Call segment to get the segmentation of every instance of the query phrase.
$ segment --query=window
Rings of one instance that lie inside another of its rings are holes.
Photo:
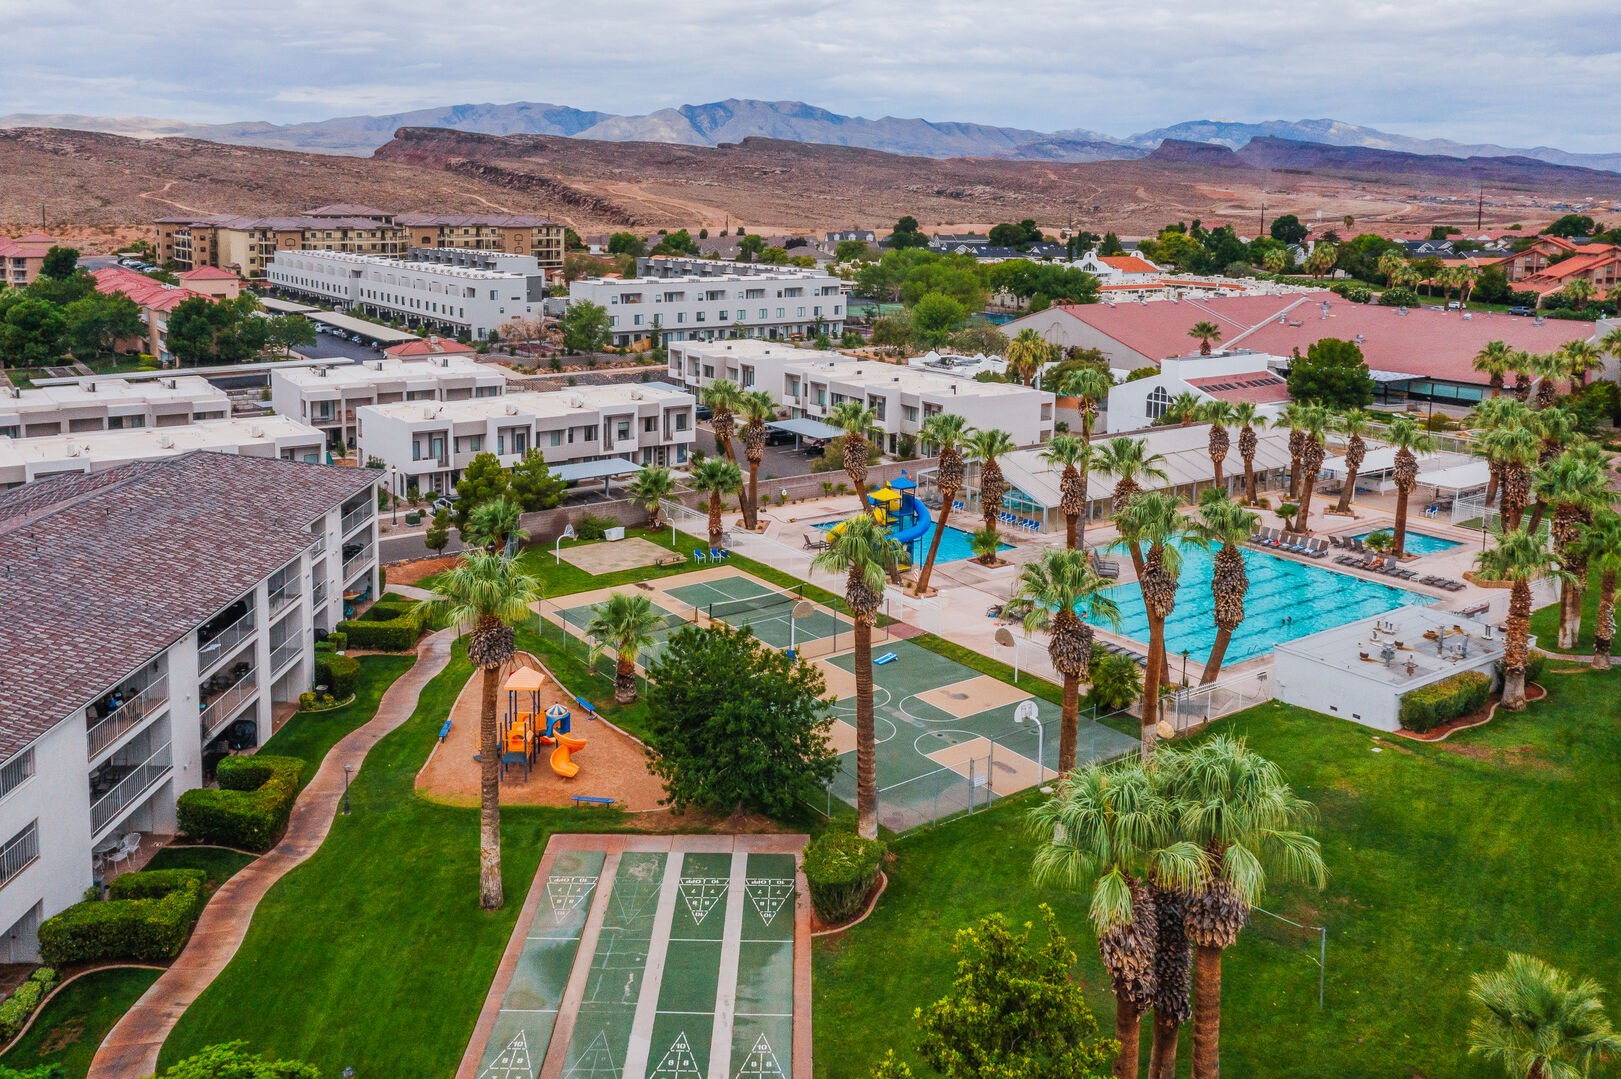
[[[907,405],[903,407],[903,415],[906,421],[916,421],[918,418],[918,409],[914,406]]]
[[[0,851],[0,885],[6,884],[39,858],[37,820],[31,822],[23,829],[9,840]]]
[[[675,414],[675,420],[674,429],[678,432],[685,432],[688,428],[689,417],[687,412],[680,412]]]
[[[1156,386],[1148,395],[1145,402],[1145,409],[1147,418],[1152,421],[1156,421],[1164,416],[1171,402],[1170,396],[1163,386]]]
[[[769,317],[767,308],[758,308],[758,318],[762,320],[766,319]]]
[[[718,316],[719,321],[727,321],[730,316],[728,311],[723,309],[719,311]]]
[[[28,779],[33,776],[35,769],[34,749],[30,746],[0,767],[0,798],[5,797]]]
[[[643,421],[643,433],[656,433],[658,425],[658,421],[656,417],[646,417]]]
[[[776,315],[777,319],[783,319],[785,316],[785,309],[780,307],[776,309]]]
[[[629,440],[632,436],[631,421],[629,419],[617,421],[615,440],[620,441]]]
[[[559,430],[550,432],[550,445],[554,447],[562,446],[563,432]]]

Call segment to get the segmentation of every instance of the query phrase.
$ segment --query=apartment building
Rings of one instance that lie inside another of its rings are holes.
[[[321,464],[327,437],[315,428],[280,415],[209,420],[182,426],[106,430],[28,438],[0,437],[0,491],[64,473],[88,473],[106,470],[135,461],[165,458],[199,450]]]
[[[99,875],[96,852],[128,833],[173,834],[177,799],[185,790],[202,786],[219,755],[258,744],[271,734],[274,703],[292,701],[313,679],[313,634],[341,620],[344,590],[377,590],[375,472],[200,451],[89,474],[54,477],[0,494],[0,573],[4,578],[6,618],[0,620],[0,653],[7,661],[0,683],[0,928],[0,949],[12,963],[36,958],[39,923],[78,900]]]
[[[533,255],[455,247],[411,247],[407,257],[409,261],[497,272],[522,274],[526,279],[528,300],[538,305],[546,299],[547,278],[537,258]]]
[[[409,261],[339,251],[277,251],[267,270],[267,280],[280,293],[404,323],[410,327],[485,341],[512,324],[540,318],[544,302],[533,298],[532,279],[544,277],[537,264],[532,272],[494,271],[447,264]]]
[[[174,358],[168,348],[167,319],[174,309],[188,299],[200,298],[212,301],[234,297],[239,294],[240,282],[228,272],[209,268],[188,271],[180,277],[188,283],[181,285],[169,285],[127,268],[110,266],[91,271],[98,292],[125,296],[138,306],[145,332],[139,341],[118,343],[122,347],[138,346],[141,351],[159,358],[166,365]]]
[[[782,340],[825,333],[835,338],[843,332],[846,305],[841,281],[822,270],[693,259],[641,259],[638,279],[584,278],[571,282],[568,303],[589,302],[603,306],[609,314],[612,343],[618,347],[650,342],[667,344],[689,340],[709,341],[731,337]]]
[[[22,288],[30,284],[39,276],[45,256],[56,241],[42,233],[35,232],[16,238],[0,237],[0,285],[13,288]]]
[[[518,463],[530,450],[539,450],[549,466],[612,459],[674,467],[686,464],[696,436],[695,396],[664,382],[573,387],[559,392],[528,392],[444,402],[380,404],[357,409],[359,451],[364,459],[378,458],[386,465],[397,494],[414,484],[422,493],[452,491],[468,464],[480,453],[494,453],[505,467]]]
[[[669,347],[669,377],[695,393],[717,379],[730,379],[745,388],[765,390],[793,417],[824,419],[844,400],[860,400],[873,408],[887,454],[899,452],[902,437],[918,437],[922,422],[938,412],[961,413],[972,426],[1007,430],[1021,446],[1047,442],[1053,434],[1055,397],[1050,393],[1006,382],[981,382],[943,372],[758,341],[674,342]]]
[[[207,420],[226,419],[231,412],[228,395],[198,375],[134,380],[110,376],[82,378],[66,383],[25,388],[0,388],[0,436],[19,438],[143,428],[171,428]]]
[[[362,205],[338,203],[286,216],[203,215],[163,217],[155,223],[159,261],[186,269],[209,266],[232,270],[250,280],[264,279],[278,251],[334,251],[397,259],[404,258],[411,247],[455,247],[533,256],[546,269],[561,269],[563,259],[564,226],[535,217],[502,214],[478,215],[399,214]]]
[[[357,438],[356,411],[363,406],[401,403],[457,401],[501,396],[507,386],[502,373],[476,362],[470,354],[446,353],[421,358],[368,360],[357,364],[273,369],[270,376],[271,408],[280,416],[307,424],[321,432],[329,445],[353,445]],[[436,341],[432,338],[399,346],[394,351],[417,350]]]

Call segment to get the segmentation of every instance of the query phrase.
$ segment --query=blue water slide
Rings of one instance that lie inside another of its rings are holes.
[[[909,527],[895,532],[893,538],[903,544],[909,544],[931,533],[934,523],[928,507],[909,493],[902,496],[901,514],[915,513],[917,517],[916,523]]]

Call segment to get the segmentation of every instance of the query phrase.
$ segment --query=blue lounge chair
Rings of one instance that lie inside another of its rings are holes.
[[[693,549],[693,560],[697,563],[703,563],[708,561],[708,557],[702,549]]]

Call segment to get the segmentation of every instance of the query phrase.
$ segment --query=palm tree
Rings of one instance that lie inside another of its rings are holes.
[[[469,513],[465,536],[472,545],[486,548],[494,552],[505,551],[511,541],[522,542],[528,538],[528,532],[521,527],[522,507],[515,501],[505,496],[499,496],[476,506]]]
[[[1083,366],[1068,374],[1057,389],[1060,394],[1077,398],[1082,428],[1082,438],[1089,441],[1100,405],[1105,402],[1114,383],[1108,372],[1092,366]]]
[[[1527,349],[1516,350],[1512,366],[1516,376],[1513,388],[1513,393],[1516,399],[1523,403],[1528,401],[1531,389],[1530,374],[1532,363],[1532,355]]]
[[[708,457],[692,468],[690,484],[695,490],[708,496],[708,543],[711,548],[719,548],[722,544],[723,527],[722,520],[722,503],[724,497],[736,493],[742,488],[743,480],[741,471],[735,463],[720,457]]]
[[[1190,536],[1207,548],[1215,548],[1211,586],[1213,601],[1213,617],[1217,631],[1200,683],[1209,684],[1217,677],[1232,636],[1245,617],[1244,603],[1248,585],[1247,571],[1242,549],[1258,525],[1259,515],[1245,509],[1217,490],[1207,490],[1199,501],[1199,513],[1190,530]]]
[[[1134,497],[1114,518],[1120,538],[1116,543],[1143,554],[1138,580],[1149,627],[1149,651],[1141,706],[1142,756],[1145,763],[1152,759],[1157,731],[1160,687],[1166,678],[1165,625],[1174,608],[1181,564],[1181,551],[1177,542],[1188,527],[1188,520],[1179,512],[1176,500],[1169,492],[1145,492]]]
[[[1500,518],[1505,529],[1519,529],[1529,499],[1531,470],[1537,455],[1537,437],[1525,426],[1505,424],[1485,431],[1478,440],[1478,450],[1487,460],[1493,482],[1498,485]],[[1512,399],[1500,399],[1516,404]]]
[[[766,424],[776,418],[776,403],[768,392],[755,390],[743,392],[736,403],[736,412],[746,420],[742,432],[748,471],[747,490],[742,509],[746,527],[752,530],[759,526],[759,511],[758,479],[766,440]]]
[[[1603,1009],[1601,986],[1590,978],[1574,983],[1568,974],[1534,957],[1510,952],[1504,970],[1474,975],[1470,997],[1481,1009],[1469,1028],[1470,1053],[1502,1065],[1510,1079],[1585,1079],[1596,1064],[1621,1053],[1621,1036],[1616,1035]]]
[[[1459,287],[1460,304],[1466,306],[1471,295],[1478,283],[1479,273],[1475,268],[1465,265],[1460,265],[1457,269],[1457,279]]]
[[[1579,309],[1585,307],[1595,294],[1595,289],[1591,281],[1584,278],[1572,278],[1561,287],[1561,296],[1566,301],[1566,305]]]
[[[1306,262],[1307,272],[1314,277],[1322,277],[1332,272],[1337,262],[1338,254],[1338,246],[1328,241],[1319,241],[1314,246]]]
[[[1234,405],[1231,423],[1239,427],[1239,451],[1244,464],[1245,486],[1245,501],[1252,505],[1258,501],[1257,480],[1254,468],[1254,462],[1259,442],[1257,431],[1266,427],[1268,421],[1253,402],[1242,401]]]
[[[1397,416],[1388,426],[1386,436],[1387,443],[1396,448],[1393,471],[1393,479],[1397,488],[1396,510],[1392,550],[1397,558],[1405,557],[1405,543],[1409,499],[1417,481],[1417,454],[1434,452],[1436,443],[1434,437],[1420,428],[1414,420],[1407,416]]]
[[[1318,842],[1302,830],[1315,816],[1312,805],[1295,795],[1277,765],[1248,749],[1243,740],[1220,734],[1180,754],[1168,782],[1178,809],[1178,835],[1201,848],[1205,856],[1205,884],[1186,902],[1185,927],[1195,947],[1192,1079],[1214,1079],[1218,1076],[1222,954],[1235,940],[1263,895],[1269,877],[1300,880],[1322,888],[1326,875]]]
[[[1376,262],[1376,270],[1385,277],[1387,287],[1399,284],[1398,280],[1404,269],[1409,265],[1407,260],[1396,248],[1390,248],[1383,253]]]
[[[1531,610],[1531,587],[1537,581],[1550,577],[1559,578],[1563,572],[1553,554],[1544,545],[1540,536],[1524,530],[1493,530],[1494,544],[1475,557],[1483,574],[1490,579],[1509,582],[1511,589],[1504,648],[1502,706],[1516,712],[1525,708],[1525,678],[1529,647],[1529,626]]]
[[[1035,881],[1078,890],[1090,886],[1089,915],[1116,1002],[1115,1036],[1121,1047],[1111,1074],[1118,1079],[1136,1079],[1140,1071],[1141,1019],[1156,998],[1157,914],[1155,882],[1166,891],[1193,892],[1204,882],[1204,855],[1198,846],[1174,838],[1174,814],[1161,792],[1162,773],[1132,762],[1103,767],[1096,764],[1069,774],[1053,797],[1033,808],[1029,818],[1030,832],[1040,843],[1032,863]]]
[[[1564,345],[1559,351],[1566,373],[1574,387],[1579,388],[1585,386],[1589,372],[1602,366],[1602,353],[1598,346],[1586,340],[1574,340]]]
[[[1585,554],[1592,571],[1598,574],[1599,591],[1594,631],[1594,649],[1593,668],[1607,671],[1611,665],[1611,651],[1615,630],[1615,604],[1617,575],[1621,570],[1621,516],[1608,508],[1596,514],[1585,535]]]
[[[1220,327],[1215,323],[1205,319],[1194,324],[1188,332],[1188,336],[1200,342],[1199,354],[1209,356],[1212,351],[1212,345],[1222,339],[1223,333]]]
[[[963,445],[967,458],[980,464],[980,506],[985,530],[996,531],[1003,500],[1009,486],[1004,477],[998,459],[1017,448],[1008,432],[995,428],[973,430],[964,440]]]
[[[1346,473],[1344,484],[1335,512],[1348,516],[1359,469],[1365,459],[1366,447],[1364,437],[1372,431],[1372,417],[1361,408],[1352,408],[1336,417],[1333,430],[1346,438],[1346,450],[1344,458]]]
[[[1080,531],[1088,502],[1089,474],[1093,451],[1089,443],[1076,436],[1058,433],[1039,454],[1044,460],[1061,467],[1060,484],[1061,508],[1066,524],[1066,546],[1072,550],[1084,547],[1084,534]]]
[[[1104,444],[1095,462],[1099,470],[1115,477],[1111,509],[1114,515],[1119,515],[1142,490],[1139,480],[1157,479],[1168,482],[1168,474],[1163,466],[1165,461],[1161,455],[1149,453],[1146,440],[1122,436],[1110,440]],[[1139,546],[1131,544],[1128,549],[1137,572],[1142,573],[1142,552]]]
[[[1223,464],[1230,447],[1230,436],[1228,428],[1234,421],[1235,411],[1233,404],[1217,399],[1212,399],[1201,404],[1196,417],[1199,421],[1210,424],[1207,441],[1207,448],[1213,470],[1213,486],[1225,492],[1226,486],[1223,471]]]
[[[729,461],[736,462],[733,444],[736,405],[742,391],[736,382],[722,378],[714,381],[701,389],[700,393],[701,401],[712,410],[711,422],[718,450]]]
[[[676,485],[671,469],[663,466],[651,465],[642,468],[635,476],[627,487],[627,495],[633,503],[648,513],[647,528],[652,529],[658,527],[663,502],[673,497]]]
[[[1296,522],[1297,531],[1308,532],[1310,507],[1315,490],[1316,482],[1326,455],[1326,434],[1333,425],[1335,417],[1331,411],[1324,406],[1315,402],[1309,402],[1301,409],[1301,419],[1305,440],[1302,450],[1302,468],[1300,501]]]
[[[1161,418],[1161,423],[1168,425],[1174,423],[1183,427],[1190,426],[1198,417],[1202,402],[1199,396],[1191,392],[1183,392],[1171,400]]]
[[[1599,348],[1606,354],[1614,358],[1621,359],[1621,325],[1617,325],[1605,332],[1598,340]],[[1621,284],[1611,286],[1607,294],[1607,300],[1612,301],[1621,299]]]
[[[513,625],[529,617],[531,604],[542,597],[538,580],[520,571],[514,561],[506,556],[475,549],[441,577],[436,589],[442,598],[435,603],[448,622],[459,626],[467,641],[467,657],[482,671],[480,725],[481,802],[480,825],[480,903],[483,909],[494,910],[503,905],[499,819],[499,771],[501,750],[497,721],[497,706],[501,671],[516,655]]]
[[[959,414],[940,412],[928,417],[920,427],[919,436],[926,445],[933,446],[938,456],[936,483],[940,493],[941,503],[938,521],[932,537],[924,564],[917,580],[916,591],[919,596],[926,593],[949,516],[963,485],[964,463],[961,448],[967,428],[967,420]]]
[[[1562,454],[1547,465],[1537,469],[1532,480],[1532,489],[1539,503],[1553,508],[1551,531],[1554,551],[1567,575],[1562,579],[1559,604],[1558,647],[1562,650],[1574,650],[1579,636],[1583,594],[1587,576],[1583,529],[1596,513],[1610,506],[1611,496],[1607,488],[1607,456],[1589,443]]]
[[[1503,390],[1505,376],[1514,363],[1515,351],[1504,340],[1494,340],[1483,346],[1473,359],[1474,370],[1487,374],[1492,398],[1496,398]]]
[[[1275,427],[1287,426],[1289,430],[1288,446],[1290,457],[1290,469],[1288,495],[1289,500],[1295,500],[1299,497],[1303,457],[1306,441],[1305,429],[1303,425],[1305,402],[1299,401],[1292,401],[1281,409],[1272,422]]]
[[[1058,768],[1064,774],[1075,768],[1078,736],[1079,685],[1088,678],[1094,633],[1090,621],[1104,620],[1118,627],[1119,609],[1107,592],[1113,585],[1094,570],[1084,552],[1072,548],[1045,551],[1038,559],[1024,565],[1012,602],[1029,605],[1023,623],[1026,634],[1042,629],[1049,632],[1048,653],[1062,679],[1063,689]]]
[[[1529,370],[1538,378],[1536,393],[1536,407],[1541,410],[1552,406],[1557,395],[1557,381],[1566,375],[1566,364],[1559,351],[1531,355],[1528,359]]]
[[[1009,343],[1005,352],[1008,369],[1017,374],[1022,384],[1028,386],[1032,385],[1042,366],[1051,359],[1055,348],[1033,328],[1025,327]]]
[[[585,635],[596,643],[589,658],[592,665],[601,650],[612,649],[616,656],[614,697],[617,704],[630,704],[637,699],[635,664],[638,653],[655,641],[655,632],[664,626],[664,616],[645,595],[617,592],[601,603],[591,606],[592,618],[585,628]]]
[[[868,465],[871,454],[871,436],[878,431],[875,411],[858,400],[851,399],[838,403],[828,415],[828,423],[843,430],[842,465],[854,488],[863,515],[871,510],[865,491]]]
[[[854,671],[856,683],[857,787],[858,834],[869,839],[878,836],[873,689],[872,635],[884,590],[888,568],[900,558],[900,545],[869,515],[862,514],[849,520],[837,534],[830,534],[827,548],[816,555],[812,567],[846,575],[845,598],[854,629]]]
[[[1281,273],[1289,266],[1290,256],[1286,249],[1278,248],[1271,248],[1262,256],[1262,267],[1270,273],[1277,274]]]

